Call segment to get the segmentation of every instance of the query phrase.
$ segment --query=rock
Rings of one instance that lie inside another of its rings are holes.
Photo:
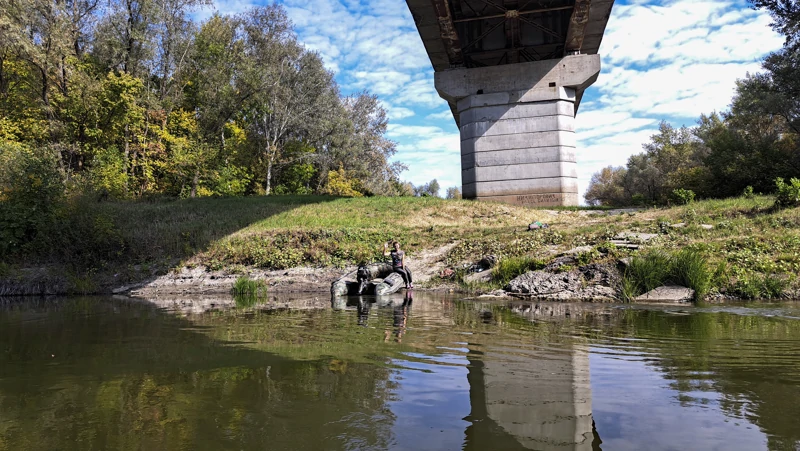
[[[625,269],[629,266],[632,259],[631,257],[624,257],[626,258],[619,259],[618,262],[618,267],[619,267],[624,270]]]
[[[593,246],[589,245],[584,245],[586,246],[579,246],[566,251],[561,254],[562,256],[567,255],[577,255],[582,253],[589,252],[593,250]]]
[[[548,272],[554,272],[558,270],[564,266],[574,266],[578,263],[575,257],[571,255],[565,255],[554,259],[549,263],[545,266],[544,270]]]
[[[682,228],[686,226],[686,224],[682,222],[681,223],[671,224],[670,227],[675,228]]]
[[[543,299],[562,300],[607,301],[616,300],[616,286],[619,279],[619,274],[613,265],[603,264],[590,264],[568,272],[558,273],[543,271],[531,271],[512,280],[504,289],[510,293]]]
[[[489,282],[491,280],[493,269],[489,269],[489,270],[478,272],[471,273],[465,276],[463,279],[465,282],[474,283],[478,282],[483,283]]]
[[[714,226],[710,224],[700,224],[700,226],[699,227],[706,230],[710,230],[714,228]]]
[[[498,260],[497,256],[493,255],[487,255],[482,258],[478,263],[479,266],[484,269],[488,269],[493,268],[496,264]]]
[[[634,299],[635,302],[656,302],[677,303],[690,302],[694,299],[695,292],[693,289],[681,286],[674,285],[670,286],[662,286],[654,289]]]
[[[646,242],[658,236],[658,234],[649,233],[633,232],[626,231],[620,233],[614,237],[614,240],[622,240],[629,241]]]
[[[617,248],[626,248],[634,250],[638,250],[639,246],[640,245],[631,243],[625,240],[610,240],[609,242],[610,244],[614,244]]]

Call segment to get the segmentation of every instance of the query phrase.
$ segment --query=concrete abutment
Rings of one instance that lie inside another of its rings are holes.
[[[578,196],[575,127],[574,123],[576,103],[583,90],[595,81],[600,71],[600,55],[573,55],[560,59],[498,66],[442,71],[435,74],[436,88],[440,96],[456,107],[461,139],[462,191],[464,198],[497,201],[530,206],[566,206],[578,204]]]

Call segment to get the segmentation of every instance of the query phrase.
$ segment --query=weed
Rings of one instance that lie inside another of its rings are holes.
[[[776,189],[775,208],[784,208],[800,206],[800,179],[794,178],[790,179],[789,183],[786,183],[783,178],[776,178],[775,181]]]
[[[780,297],[788,284],[786,280],[771,274],[749,274],[739,277],[732,290],[741,297],[747,299],[772,299]]]

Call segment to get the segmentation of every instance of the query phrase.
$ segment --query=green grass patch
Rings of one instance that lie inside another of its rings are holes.
[[[734,294],[745,299],[775,299],[781,297],[789,282],[772,274],[762,274],[753,273],[740,276],[732,287]]]
[[[252,279],[246,276],[238,277],[231,291],[234,297],[236,305],[241,308],[250,307],[265,299],[267,294],[267,289],[268,287],[265,281],[258,279]]]
[[[639,256],[633,257],[624,273],[620,287],[623,298],[627,301],[656,288],[668,284],[678,284],[695,290],[695,300],[700,300],[708,293],[712,286],[714,272],[709,265],[706,256],[698,251],[690,248],[686,248],[671,253],[661,250],[655,250]]]
[[[508,257],[500,260],[494,268],[492,274],[492,284],[502,288],[515,278],[529,271],[538,270],[544,268],[545,264],[540,260],[528,257]]]

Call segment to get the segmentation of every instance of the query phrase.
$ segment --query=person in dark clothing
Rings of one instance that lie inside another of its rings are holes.
[[[400,248],[399,242],[393,240],[392,245],[393,249],[390,253],[388,246],[388,243],[384,243],[384,256],[390,256],[392,260],[392,266],[394,271],[400,274],[406,284],[406,288],[413,288],[412,275],[405,263],[405,253]]]

